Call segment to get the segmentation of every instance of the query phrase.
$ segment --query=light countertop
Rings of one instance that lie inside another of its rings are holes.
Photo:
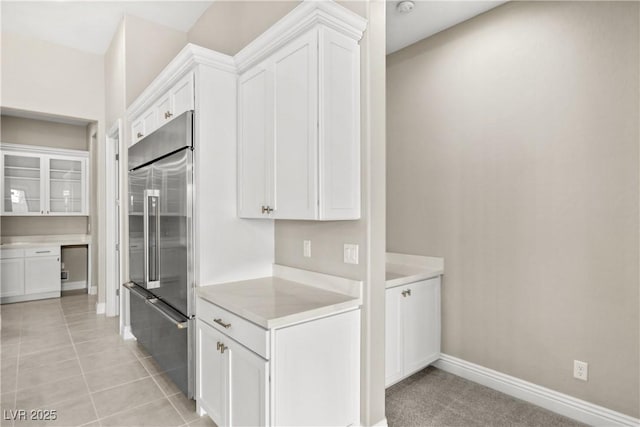
[[[385,287],[390,288],[436,277],[444,274],[444,258],[430,257],[393,253],[387,253],[386,266],[386,278]]]
[[[359,307],[362,301],[360,297],[317,287],[322,284],[322,275],[302,270],[285,268],[291,270],[295,270],[293,275],[287,274],[279,274],[283,268],[279,266],[281,270],[275,269],[274,276],[242,281],[225,283],[197,288],[197,296],[248,320],[266,329],[275,328]],[[304,283],[287,279],[293,277],[305,279],[307,273],[315,276],[315,280],[308,281]],[[346,281],[354,283],[362,283],[327,275],[327,282]]]
[[[37,247],[56,245],[64,246],[67,245],[86,245],[91,243],[91,235],[52,235],[48,236],[19,236],[3,237],[3,241],[0,244],[0,249],[23,249]]]

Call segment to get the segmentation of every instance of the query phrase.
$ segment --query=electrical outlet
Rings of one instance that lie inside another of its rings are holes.
[[[585,381],[589,380],[588,379],[588,364],[589,363],[576,360],[574,360],[574,378]]]
[[[344,244],[344,254],[343,259],[344,263],[351,264],[358,264],[359,262],[358,257],[359,259],[358,252],[359,246],[356,244]]]
[[[303,256],[309,258],[311,257],[311,241],[309,240],[304,240],[303,243]]]

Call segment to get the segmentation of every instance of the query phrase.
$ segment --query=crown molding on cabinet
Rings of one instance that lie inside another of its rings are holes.
[[[361,39],[368,21],[359,15],[332,1],[306,0],[292,11],[277,22],[234,56],[234,58],[238,73],[242,73],[271,54],[284,45],[315,26],[321,24],[357,41]]]
[[[223,71],[234,73],[237,71],[233,57],[190,43],[189,42],[161,72],[142,93],[129,107],[126,114],[128,119],[132,120],[151,106],[155,102],[159,95],[167,91],[174,84],[196,65],[205,65]]]

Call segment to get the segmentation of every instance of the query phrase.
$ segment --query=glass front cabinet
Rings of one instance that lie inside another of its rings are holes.
[[[56,150],[43,147],[28,146],[9,144],[1,144],[0,149],[1,156],[0,173],[3,182],[0,188],[2,204],[2,216],[35,216],[39,215],[60,216],[85,216],[89,215],[88,170],[88,152],[77,150]]]

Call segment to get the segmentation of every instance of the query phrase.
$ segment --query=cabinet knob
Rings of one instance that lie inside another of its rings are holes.
[[[45,211],[41,210],[41,214],[44,214],[44,212]]]
[[[173,115],[170,111],[166,111],[164,114],[165,119],[167,119],[173,116]]]
[[[272,208],[268,206],[262,206],[261,209],[262,213],[269,213],[273,212],[273,208]]]
[[[411,296],[411,290],[410,289],[402,291],[403,298],[404,297]]]
[[[140,132],[138,132],[136,136],[138,137],[136,138],[142,138],[144,135]]]
[[[218,341],[217,344],[217,350],[220,351],[221,354],[224,354],[224,351],[229,348],[222,343]]]
[[[46,212],[48,215],[50,213],[48,209]]]

